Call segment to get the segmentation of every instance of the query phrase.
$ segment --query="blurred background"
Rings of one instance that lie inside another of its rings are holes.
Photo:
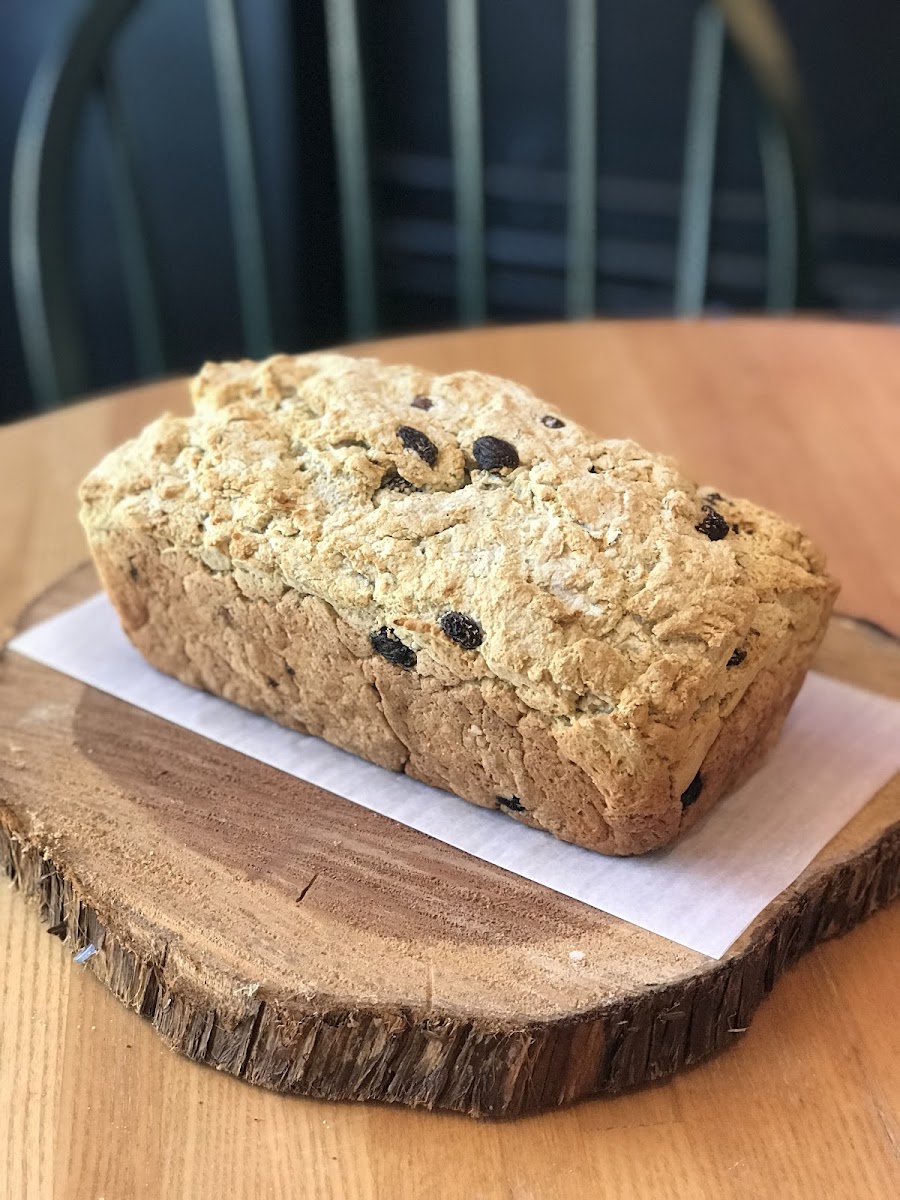
[[[891,320],[900,314],[900,76],[896,70],[900,8],[893,0],[771,0],[337,0],[2,0],[0,21],[0,418],[8,419],[137,378],[196,369],[203,359],[313,348],[363,336],[471,323],[579,317],[798,309]]]

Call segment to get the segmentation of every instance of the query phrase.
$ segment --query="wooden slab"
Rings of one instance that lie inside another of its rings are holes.
[[[738,1038],[779,975],[816,942],[847,930],[900,891],[900,775],[881,791],[721,960],[715,961],[537,886],[129,706],[7,651],[0,665],[0,861],[21,892],[37,902],[43,921],[76,952],[90,948],[89,967],[120,999],[147,1017],[170,1046],[193,1058],[275,1090],[333,1098],[378,1099],[493,1116],[510,1116],[646,1083],[706,1057]],[[832,674],[900,698],[900,645],[873,627],[835,619],[817,665]],[[42,619],[96,590],[94,572],[86,566],[60,582],[24,613],[20,628]]]

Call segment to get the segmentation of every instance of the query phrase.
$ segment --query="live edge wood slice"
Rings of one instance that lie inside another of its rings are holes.
[[[786,969],[820,940],[845,932],[900,891],[900,776],[894,778],[762,915],[723,959],[715,961],[546,890],[124,704],[7,651],[0,664],[0,862],[21,892],[36,902],[43,920],[120,999],[149,1019],[171,1048],[259,1085],[286,1092],[332,1098],[375,1099],[505,1118],[658,1080],[729,1045],[746,1030],[759,1003]],[[816,666],[832,675],[900,698],[900,644],[867,624],[836,618]],[[97,589],[93,570],[85,566],[60,582],[26,611],[21,627],[43,619]]]

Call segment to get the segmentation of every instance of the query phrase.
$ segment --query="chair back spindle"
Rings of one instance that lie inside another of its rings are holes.
[[[675,272],[674,309],[677,316],[695,315],[703,310],[706,296],[715,174],[716,152],[722,71],[725,43],[725,23],[721,12],[713,3],[702,3],[695,13],[682,180],[682,190]]]
[[[114,35],[139,0],[93,0],[63,33],[40,62],[26,100],[14,156],[11,193],[11,249],[13,280],[23,350],[38,407],[51,408],[65,397],[88,389],[91,377],[84,327],[71,265],[68,226],[72,149],[82,107],[95,85],[99,65]]]
[[[568,153],[566,313],[573,318],[592,316],[596,309],[597,233],[597,0],[568,0],[567,59],[568,101],[567,107]]]
[[[99,90],[106,124],[110,169],[110,193],[114,212],[126,297],[134,343],[135,362],[141,376],[150,376],[163,373],[166,360],[160,298],[150,253],[146,218],[137,182],[135,153],[122,105],[113,67],[108,61],[99,71]]]
[[[260,193],[244,64],[234,0],[206,0],[207,22],[218,97],[218,108],[227,182],[243,332],[247,352],[254,357],[263,357],[271,353],[274,344],[264,232],[260,201]]]
[[[377,313],[375,279],[373,225],[365,115],[365,103],[356,0],[325,0],[325,6],[333,128],[338,181],[348,334],[355,339],[372,337],[377,329]]]
[[[485,221],[480,49],[477,0],[447,0],[448,79],[457,245],[457,291],[459,320],[464,326],[483,322],[487,314]]]

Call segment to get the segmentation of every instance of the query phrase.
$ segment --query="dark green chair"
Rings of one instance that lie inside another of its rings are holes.
[[[165,371],[164,328],[143,211],[134,176],[134,155],[109,66],[109,46],[140,0],[91,0],[40,64],[27,99],[15,156],[12,193],[12,260],[22,343],[37,404],[46,408],[92,387],[91,372],[72,272],[66,217],[73,143],[82,106],[95,90],[101,96],[113,161],[112,197],[139,374],[152,375]],[[767,0],[704,0],[696,10],[673,306],[678,315],[701,312],[705,300],[713,202],[719,98],[726,41],[750,77],[760,102],[759,139],[767,215],[767,308],[786,310],[811,299],[808,205],[809,145],[801,92],[788,45]],[[325,0],[334,136],[339,188],[348,335],[368,337],[379,329],[364,85],[356,0]],[[257,357],[270,352],[273,342],[263,229],[244,70],[234,0],[205,0],[217,88],[242,318],[244,352]],[[478,0],[446,0],[450,105],[457,240],[457,298],[460,323],[478,323],[488,317]],[[566,314],[576,318],[594,313],[597,275],[597,0],[568,0],[568,156]]]

